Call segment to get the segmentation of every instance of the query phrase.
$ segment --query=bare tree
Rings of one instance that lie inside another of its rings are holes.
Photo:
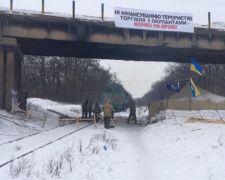
[[[25,89],[29,91],[29,95],[44,98],[48,98],[54,100],[68,102],[78,103],[82,102],[87,99],[91,99],[94,101],[98,101],[100,98],[104,88],[106,84],[114,81],[118,81],[116,74],[112,74],[109,69],[103,69],[100,65],[99,60],[82,59],[63,57],[53,57],[25,56],[24,60],[22,64],[22,89]]]
[[[190,79],[190,75],[196,84],[204,89],[205,89],[213,93],[215,93],[219,95],[225,96],[225,86],[224,82],[225,78],[225,65],[221,64],[200,64],[202,67],[202,76],[200,76],[194,72],[190,71],[190,64],[188,63],[170,63],[165,69],[165,76],[163,76],[160,80],[155,82],[151,87],[151,91],[150,89],[149,92],[145,94],[141,100],[142,103],[146,103],[152,100],[161,100],[168,97],[175,92],[168,91],[166,88],[166,83],[168,82],[172,82],[176,87],[177,83],[175,80],[180,79]],[[186,83],[182,84],[181,83],[181,88],[184,84]]]

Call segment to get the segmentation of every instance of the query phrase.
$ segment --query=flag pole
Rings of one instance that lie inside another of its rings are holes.
[[[202,67],[195,62],[194,58],[191,58],[191,63],[190,72],[190,90],[191,88],[190,95],[190,111],[192,110],[191,99],[193,94],[193,97],[195,97],[201,94],[200,93],[198,90],[191,77],[192,77],[192,73],[191,71],[193,71],[201,75],[203,75],[199,72],[202,70]]]
[[[189,90],[190,96],[190,112],[191,110],[191,95],[192,97],[191,89],[191,85],[189,84],[190,87],[190,92]],[[190,81],[190,79],[192,74],[191,69],[191,67],[190,68],[190,74],[189,83],[192,83]],[[191,64],[189,65],[191,66]]]

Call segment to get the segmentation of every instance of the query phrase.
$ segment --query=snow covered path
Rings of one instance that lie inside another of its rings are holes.
[[[124,121],[119,121],[116,129],[114,130],[120,132],[122,139],[123,143],[122,144],[121,151],[118,155],[118,160],[120,160],[120,165],[117,164],[118,167],[116,168],[115,172],[111,178],[114,179],[130,179],[132,180],[139,179],[141,175],[141,177],[149,177],[150,171],[149,173],[148,165],[150,161],[149,156],[149,147],[147,144],[143,143],[142,139],[140,138],[142,131],[147,127],[143,125],[141,125],[127,124],[126,121],[122,120]],[[119,175],[123,174],[123,177],[117,177],[116,174],[120,174]]]

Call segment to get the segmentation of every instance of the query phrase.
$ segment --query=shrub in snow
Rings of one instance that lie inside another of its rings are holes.
[[[27,178],[28,177],[30,176],[33,169],[35,165],[35,164],[32,159],[22,158],[23,159],[19,159],[16,164],[16,161],[14,161],[10,162],[9,169],[10,167],[9,173],[12,178],[18,177],[17,176],[21,173],[26,173]]]
[[[63,168],[64,156],[62,154],[58,154],[56,157],[56,158],[51,157],[51,158],[48,159],[46,163],[44,163],[43,167],[44,171],[45,171],[49,174],[57,176],[60,176],[60,173]]]
[[[81,140],[79,140],[78,149],[81,154],[83,151],[83,144]]]
[[[100,147],[96,145],[94,147],[93,145],[92,152],[94,154],[98,154],[100,151]]]
[[[60,173],[63,168],[63,159],[64,159],[63,155],[60,155],[60,157],[57,161],[56,160],[54,164],[55,166],[54,172],[53,170],[54,175],[59,176],[60,176]]]
[[[73,145],[69,147],[68,147],[64,154],[65,158],[69,164],[70,169],[71,173],[73,171],[72,164],[74,160],[75,154],[74,153],[74,149]]]
[[[32,160],[32,164],[30,161],[28,164],[28,166],[26,170],[26,176],[29,177],[32,173],[32,171],[35,165],[35,164]]]
[[[87,180],[95,180],[95,177],[93,173],[90,174],[89,172],[87,175]]]
[[[92,145],[94,141],[94,140],[95,139],[91,138],[89,144],[86,148],[87,149],[89,149]]]
[[[98,142],[96,141],[101,142],[102,142],[108,146],[106,147],[111,147],[112,150],[115,150],[117,146],[117,142],[118,140],[113,137],[110,133],[107,133],[106,131],[102,134],[97,134],[93,135],[92,140],[91,138],[92,145],[94,141],[95,142]],[[90,144],[89,148],[91,146]]]
[[[52,173],[54,169],[54,159],[52,158],[47,160],[49,161],[46,163],[45,162],[43,168],[47,173],[52,174]]]
[[[111,139],[110,143],[109,144],[113,150],[115,150],[117,146],[117,139]]]
[[[92,139],[95,140],[93,139],[98,140],[102,140],[104,138],[105,140],[106,134],[105,136],[105,131],[103,135],[101,134],[94,134]]]

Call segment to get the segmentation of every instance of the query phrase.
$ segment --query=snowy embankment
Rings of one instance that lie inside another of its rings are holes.
[[[72,117],[76,117],[77,114],[75,112],[77,109],[80,113],[81,111],[81,105],[68,104],[64,103],[60,103],[52,101],[47,99],[33,98],[29,98],[28,100],[28,104],[30,104],[36,108],[36,109],[47,110],[53,110],[63,114],[65,114]]]
[[[44,128],[42,128],[43,124],[43,120],[40,118],[35,117],[31,116],[28,121],[23,120],[26,118],[26,114],[22,113],[16,113],[13,115],[9,114],[5,111],[4,110],[0,110],[0,130],[1,128],[0,137],[0,144],[20,138],[22,138],[31,134],[42,132],[42,131],[54,128],[58,126],[58,114],[53,113],[48,111],[47,109],[49,109],[57,111],[57,112],[65,114],[69,116],[74,117],[76,116],[75,110],[81,110],[80,105],[72,105],[54,102],[54,101],[47,100],[36,98],[29,98],[28,101],[28,105],[27,103],[28,110],[32,110],[32,113],[40,117],[44,117],[45,113],[47,115],[47,119]],[[20,125],[18,125],[14,123],[18,123]]]
[[[155,120],[160,121],[166,119],[186,118],[206,119],[217,120],[225,120],[225,110],[202,110],[198,111],[194,110],[190,111],[178,110],[167,110],[165,111],[161,111],[153,117],[152,116],[151,120]]]
[[[185,123],[186,119],[190,117],[206,117],[211,118],[217,116],[215,119],[224,119],[223,111],[213,112],[215,111],[175,111],[169,110],[160,113],[163,120],[157,123],[148,125],[141,125],[127,124],[126,119],[128,115],[127,111],[117,114],[115,121],[117,128],[106,130],[102,124],[98,124],[96,129],[90,126],[35,151],[34,152],[0,168],[1,179],[57,179],[106,180],[128,180],[136,180],[138,179],[147,180],[151,179],[156,180],[196,180],[206,180],[210,179],[221,180],[225,179],[225,169],[224,165],[225,159],[225,124],[201,123]],[[12,150],[8,152],[3,149],[7,146],[0,146],[1,155],[10,158],[17,155],[21,151],[25,151],[28,146],[32,147],[38,144],[38,140],[29,141],[27,138],[27,145],[26,141],[13,143],[11,146]],[[58,133],[68,132],[75,128],[75,124],[62,127],[62,131],[57,128]],[[39,110],[47,105],[47,101],[35,99],[41,102],[41,106],[36,106]],[[50,137],[56,137],[57,134],[50,135],[46,132],[46,141]],[[72,109],[65,104],[60,109]],[[42,134],[36,136],[44,140],[45,136]],[[141,111],[137,107],[137,114]],[[142,115],[137,118],[142,118]]]

